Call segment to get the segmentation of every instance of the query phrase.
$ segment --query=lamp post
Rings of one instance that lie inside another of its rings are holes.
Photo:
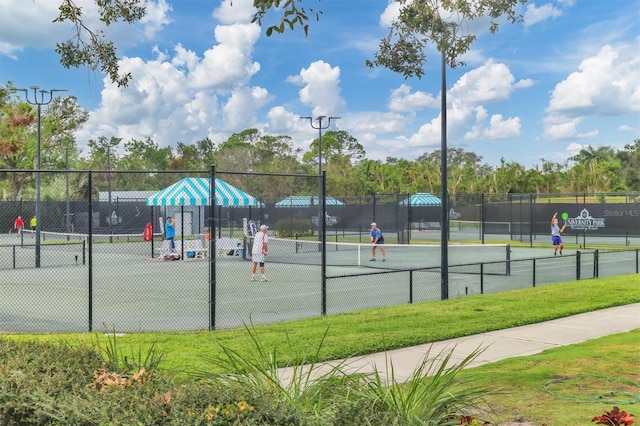
[[[442,46],[442,60],[441,73],[442,77],[441,96],[441,220],[442,224],[441,229],[441,299],[445,300],[449,298],[448,291],[449,284],[448,269],[448,246],[449,228],[448,205],[448,189],[447,182],[448,178],[447,171],[447,101],[446,66],[447,58],[445,45]],[[456,24],[449,23],[445,26],[455,32]],[[448,36],[448,30],[445,30],[445,36]]]
[[[35,215],[36,219],[35,252],[35,265],[38,269],[41,265],[41,208],[40,204],[41,194],[41,175],[40,171],[41,167],[41,107],[52,102],[55,92],[64,92],[64,89],[55,89],[45,90],[41,89],[37,86],[30,86],[34,96],[30,97],[28,89],[16,89],[14,90],[24,92],[26,102],[37,107],[37,136],[36,159],[36,202]]]
[[[318,225],[318,236],[320,241],[322,238],[322,225],[320,221],[325,219],[323,216],[321,200],[323,199],[322,182],[321,183],[322,175],[322,131],[330,127],[332,120],[340,119],[340,117],[332,116],[327,117],[322,115],[315,118],[319,124],[314,125],[314,118],[310,116],[304,116],[299,118],[304,119],[308,119],[311,127],[318,130],[318,173],[320,181],[319,182],[319,197],[318,202],[319,206]],[[327,120],[325,125],[323,125],[323,120]]]

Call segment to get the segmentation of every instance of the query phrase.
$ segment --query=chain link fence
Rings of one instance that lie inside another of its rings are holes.
[[[124,332],[208,330],[239,327],[246,323],[263,324],[391,305],[441,299],[444,284],[450,298],[574,280],[638,272],[640,220],[637,194],[590,197],[586,195],[507,196],[451,195],[449,216],[452,245],[449,250],[448,281],[443,284],[439,250],[442,211],[438,205],[413,205],[410,193],[348,197],[324,193],[324,178],[314,175],[283,175],[221,172],[214,169],[201,171],[41,171],[43,190],[38,201],[31,195],[37,193],[32,171],[3,171],[4,183],[15,195],[0,202],[0,331],[18,333],[79,332],[101,330]],[[547,242],[551,217],[557,210],[569,228],[564,241],[577,242],[579,249],[554,258],[551,248],[533,249],[534,241]],[[368,229],[375,220],[385,236],[386,262],[373,261]],[[262,225],[268,226],[268,252],[265,257],[263,282],[260,262],[253,263],[254,240]],[[588,245],[606,243],[619,244],[618,250],[591,250]],[[15,229],[17,216],[22,217],[25,229]],[[514,247],[515,242],[531,243],[530,248]],[[174,231],[166,232],[170,217]]]

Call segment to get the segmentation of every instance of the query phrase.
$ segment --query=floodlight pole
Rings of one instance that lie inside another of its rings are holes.
[[[319,185],[319,198],[318,203],[319,207],[318,224],[318,239],[322,240],[322,224],[320,221],[325,219],[323,212],[321,200],[324,198],[322,182],[322,131],[330,127],[332,120],[340,119],[340,117],[332,116],[329,117],[325,116],[319,116],[314,119],[319,123],[315,126],[313,122],[313,117],[309,116],[299,117],[302,119],[308,119],[311,127],[318,130],[318,175],[320,180]],[[323,125],[323,120],[327,119],[326,125]]]
[[[447,102],[446,65],[447,61],[446,46],[442,46],[442,60],[441,73],[442,77],[441,96],[441,220],[442,224],[441,229],[441,300],[449,299],[448,253],[449,224],[448,207],[448,189],[447,182],[448,178],[447,171],[448,167],[447,162]],[[453,32],[455,32],[456,24],[450,22],[446,27],[451,27]]]
[[[37,86],[30,86],[34,96],[30,97],[28,89],[13,89],[16,91],[20,91],[24,92],[26,102],[37,107],[37,136],[36,159],[36,202],[35,215],[36,219],[35,252],[35,267],[38,268],[41,266],[41,207],[40,203],[41,199],[41,114],[41,107],[52,102],[55,92],[64,92],[64,89],[55,89],[45,90],[41,89]],[[40,95],[38,98],[38,92]]]

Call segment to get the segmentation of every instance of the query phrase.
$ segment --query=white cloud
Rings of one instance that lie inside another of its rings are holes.
[[[218,8],[214,10],[213,17],[218,20],[223,24],[245,23],[249,23],[256,10],[253,6],[253,2],[246,0],[235,1],[227,0],[223,0]]]
[[[343,99],[340,95],[340,67],[334,67],[323,61],[315,61],[307,68],[303,68],[300,72],[298,76],[288,77],[288,82],[305,85],[299,92],[300,101],[304,104],[312,107],[312,116],[329,115],[337,115],[344,109],[345,103]]]
[[[489,59],[481,66],[464,74],[455,84],[450,91],[453,96],[463,102],[470,104],[475,104],[503,100],[508,99],[514,88],[514,77],[506,65],[501,63],[494,63],[492,59]]]
[[[212,89],[229,92],[239,83],[245,83],[260,70],[260,64],[252,60],[253,46],[260,36],[260,27],[254,24],[234,24],[229,26],[217,26],[215,32],[215,36],[218,44],[204,53],[204,58],[194,66],[190,78],[190,83],[193,88],[204,89]]]
[[[469,132],[464,135],[464,140],[485,140],[492,141],[502,139],[519,137],[521,128],[520,118],[512,117],[505,120],[501,114],[495,114],[490,117],[488,126],[486,122],[489,115],[485,108],[480,106],[476,108],[475,119],[476,123]]]
[[[536,7],[535,4],[528,4],[526,10],[524,14],[524,26],[531,26],[551,18],[555,19],[562,15],[562,11],[556,8],[550,4],[546,4],[540,7]]]
[[[585,59],[579,64],[579,70],[572,73],[564,80],[557,84],[552,92],[547,111],[548,115],[544,120],[545,127],[544,132],[545,137],[553,140],[577,137],[591,137],[599,133],[596,129],[580,133],[579,124],[586,118],[592,116],[612,116],[625,114],[631,111],[640,111],[640,57],[632,52],[640,50],[639,38],[634,43],[616,46],[606,45],[599,50],[596,55]]]
[[[0,39],[0,54],[15,57],[14,53],[21,51],[25,47],[53,48],[56,41],[61,40],[68,36],[69,26],[51,23],[59,14],[57,2],[45,0],[30,1],[0,0]]]
[[[511,137],[520,133],[520,119],[515,117],[504,120],[501,114],[493,115],[489,120],[488,126],[485,122],[489,116],[487,109],[480,104],[508,99],[515,87],[513,75],[504,64],[496,64],[490,59],[482,66],[466,73],[453,85],[447,96],[448,103],[447,118],[448,139],[453,141],[463,139],[486,139],[493,140]],[[417,133],[408,138],[407,143],[413,146],[429,146],[434,147],[440,144],[441,121],[439,115],[420,127]]]
[[[407,111],[415,111],[430,107],[431,108],[437,108],[440,102],[438,97],[434,97],[430,94],[419,91],[411,94],[411,89],[407,84],[403,84],[392,92],[388,104],[389,110],[394,111],[402,112]]]
[[[87,139],[96,132],[128,139],[143,139],[149,136],[161,146],[174,145],[176,141],[191,142],[212,133],[212,129],[220,134],[238,131],[251,126],[256,122],[254,113],[265,105],[273,98],[265,88],[245,85],[260,69],[260,65],[252,60],[251,52],[261,30],[255,24],[234,24],[227,26],[217,26],[215,33],[218,44],[205,51],[202,57],[180,45],[176,45],[172,56],[154,49],[157,58],[146,61],[138,57],[122,58],[119,63],[122,72],[131,72],[135,77],[126,89],[119,88],[104,77],[101,106],[91,114],[89,121],[81,133]],[[99,123],[113,123],[109,127]]]
[[[170,24],[172,20],[168,17],[169,13],[172,9],[170,5],[164,0],[159,0],[155,2],[152,1],[145,3],[145,16],[139,21],[143,26],[143,31],[145,38],[150,40],[154,38],[158,32],[162,30],[164,26]]]
[[[75,32],[75,28],[70,22],[56,23],[52,21],[59,16],[60,1],[46,0],[17,1],[13,0],[0,0],[0,53],[11,56],[26,47],[43,48],[53,50],[56,43],[69,39]],[[114,41],[115,45],[121,48],[137,43],[141,39],[152,39],[166,25],[171,22],[168,15],[172,8],[163,0],[149,0],[145,3],[146,13],[139,25],[132,25],[121,22],[114,23],[107,27],[99,19],[98,10],[95,0],[75,0],[75,4],[82,9],[84,24],[91,29],[102,29],[110,40]]]
[[[400,2],[393,0],[389,2],[389,3],[383,12],[380,17],[379,25],[385,28],[389,28],[395,19],[396,20],[398,18],[400,9]]]
[[[225,129],[232,129],[254,127],[255,119],[255,112],[267,104],[273,98],[266,89],[259,87],[239,87],[234,90],[223,109],[224,115],[222,122]]]

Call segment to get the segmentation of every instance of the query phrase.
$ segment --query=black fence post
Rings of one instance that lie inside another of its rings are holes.
[[[321,280],[322,302],[321,312],[324,317],[327,313],[327,272],[326,265],[327,267],[326,246],[326,198],[325,194],[326,188],[326,171],[323,170],[321,175],[319,176],[322,196],[321,203],[321,216],[317,219],[322,221],[320,227],[322,233],[321,244]]]
[[[89,196],[88,215],[88,245],[87,249],[89,253],[88,280],[88,330],[90,333],[93,329],[92,325],[93,323],[93,272],[92,251],[93,229],[93,207],[92,184],[92,178],[93,174],[90,170],[88,173],[88,192]]]
[[[413,269],[410,269],[409,272],[409,303],[413,303]]]
[[[215,183],[216,175],[215,166],[211,166],[210,171],[210,176],[209,213],[209,227],[212,238],[210,238],[208,250],[209,252],[209,264],[210,268],[209,273],[209,330],[212,331],[216,328],[215,318],[216,312],[216,258],[215,241],[216,235],[215,206],[216,202],[215,191]]]
[[[532,282],[534,289],[536,286],[536,258],[532,259],[532,270],[533,268],[532,275]]]

